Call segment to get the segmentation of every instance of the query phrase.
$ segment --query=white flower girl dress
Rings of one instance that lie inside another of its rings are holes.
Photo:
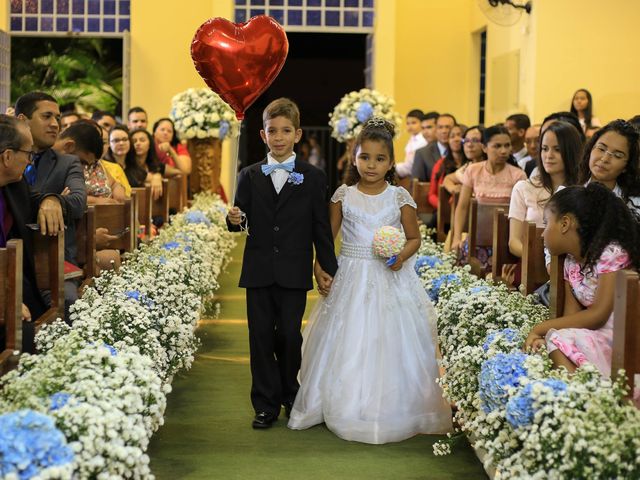
[[[436,357],[436,313],[413,268],[414,259],[406,260],[401,270],[394,272],[385,265],[385,260],[374,256],[371,247],[375,231],[382,226],[393,226],[401,229],[400,208],[406,204],[417,207],[406,189],[390,185],[379,195],[368,195],[359,191],[356,186],[341,185],[332,197],[331,202],[342,202],[342,246],[337,273],[328,296],[317,303],[304,332],[303,353],[300,375],[301,385],[292,410],[288,426],[293,429],[304,429],[324,422],[330,430],[343,439],[375,444],[399,441],[421,433],[445,433],[451,430],[451,412],[436,381],[439,372]]]

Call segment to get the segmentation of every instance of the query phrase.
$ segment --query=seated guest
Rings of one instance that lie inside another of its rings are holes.
[[[512,154],[518,166],[524,170],[526,162],[530,159],[527,158],[528,154],[525,144],[525,137],[527,129],[531,126],[529,117],[525,114],[514,114],[506,118],[505,126],[509,132],[511,138],[512,148]]]
[[[131,197],[131,187],[124,171],[126,164],[126,157],[130,150],[129,132],[126,126],[122,125],[117,125],[109,131],[108,138],[108,147],[106,152],[103,157],[103,165],[114,179],[124,187],[126,196]]]
[[[639,167],[640,157],[639,134],[631,124],[623,120],[614,120],[595,133],[584,149],[584,155],[579,167],[579,184],[586,184],[593,181],[602,183],[625,202],[632,211],[640,216],[640,186]]]
[[[575,115],[576,115],[582,128],[583,132],[592,127],[600,127],[601,123],[599,119],[593,116],[593,102],[592,97],[589,91],[585,89],[579,89],[574,94],[570,110]]]
[[[437,141],[436,136],[436,124],[439,117],[439,112],[432,111],[425,114],[421,123],[421,130],[422,134],[428,145],[429,144]]]
[[[115,127],[117,123],[116,119],[113,114],[102,110],[96,110],[92,115],[91,119],[99,125],[103,129],[108,132],[114,127]]]
[[[540,229],[544,227],[543,215],[544,207],[552,194],[562,186],[576,185],[578,166],[581,158],[583,146],[578,131],[571,124],[560,121],[551,124],[544,132],[542,138],[539,164],[538,169],[539,175],[533,178],[517,182],[513,189],[509,211],[510,226],[509,235],[509,250],[515,257],[522,257],[524,228],[526,222],[535,222]]]
[[[462,250],[462,257],[473,256],[481,261],[483,270],[490,270],[492,253],[490,248],[479,246],[477,252],[468,252],[468,242],[462,240],[462,232],[467,218],[472,196],[475,196],[479,204],[488,203],[509,203],[513,187],[520,180],[527,179],[524,171],[519,168],[511,156],[511,142],[508,130],[503,125],[495,125],[485,130],[483,141],[484,149],[488,160],[469,165],[465,172],[459,201],[456,208],[451,250],[456,251]]]
[[[153,128],[154,145],[156,151],[156,155],[159,161],[173,168],[177,168],[181,172],[187,175],[191,173],[192,164],[190,155],[186,147],[178,140],[173,121],[168,118],[162,118],[154,123]]]
[[[541,128],[539,123],[528,128],[525,134],[525,144],[527,151],[527,160],[524,169],[528,177],[530,177],[533,170],[536,166],[539,152],[539,144]]]
[[[61,114],[60,117],[60,131],[64,131],[67,128],[72,124],[80,120],[80,116],[77,112],[73,111],[69,111]]]
[[[460,192],[466,168],[471,164],[486,160],[486,155],[482,146],[482,140],[484,132],[484,128],[480,126],[471,126],[464,132],[462,140],[464,155],[467,162],[462,164],[456,171],[445,176],[443,183],[444,188],[451,194]]]
[[[446,113],[439,116],[436,123],[436,137],[437,141],[419,149],[415,153],[412,171],[412,176],[422,182],[429,182],[433,169],[437,161],[446,154],[448,147],[448,143],[449,133],[452,127],[457,123],[453,115]]]
[[[147,129],[148,125],[148,119],[146,111],[142,108],[138,106],[129,109],[127,116],[127,126],[130,131],[138,129]]]
[[[404,162],[396,164],[395,168],[397,173],[400,178],[409,177],[411,176],[414,159],[415,151],[427,145],[427,140],[422,136],[421,122],[424,116],[422,110],[414,109],[407,114],[406,123],[407,132],[410,136],[410,137],[405,148],[405,155]]]
[[[37,287],[33,251],[32,235],[26,224],[38,223],[42,234],[56,235],[64,230],[65,222],[63,214],[62,198],[57,195],[32,192],[23,177],[24,170],[32,162],[33,142],[31,133],[27,125],[14,117],[0,114],[0,248],[5,248],[8,240],[21,238],[23,242],[22,277],[22,292],[23,296],[22,317],[25,322],[29,322],[36,319],[46,312],[47,306]],[[23,351],[34,352],[33,338],[35,329],[31,323],[23,323]]]
[[[144,187],[145,183],[149,183],[151,186],[153,199],[156,200],[162,196],[162,179],[167,169],[171,168],[157,159],[153,145],[153,137],[145,130],[136,130],[131,132],[129,136],[130,142],[133,147],[126,156],[125,163],[126,161],[125,173],[129,182],[132,187]]]
[[[469,161],[466,157],[462,145],[463,133],[468,129],[463,125],[455,125],[450,131],[448,143],[449,147],[447,154],[436,163],[433,169],[429,187],[428,200],[435,210],[438,206],[438,193],[440,185],[442,185],[446,176],[453,173]]]
[[[58,105],[55,99],[49,95],[41,92],[30,92],[17,99],[15,106],[15,113],[17,118],[26,122],[30,129],[33,138],[35,154],[34,163],[25,170],[25,176],[32,189],[40,193],[61,195],[66,220],[65,241],[65,260],[77,266],[76,224],[83,216],[86,209],[86,191],[84,185],[84,175],[82,166],[78,157],[58,152],[52,148],[57,138],[59,131],[58,118],[60,114]],[[69,306],[78,299],[77,281],[67,279],[64,283],[65,299],[65,320],[69,320]]]

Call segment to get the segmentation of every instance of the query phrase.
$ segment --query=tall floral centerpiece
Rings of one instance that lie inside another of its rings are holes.
[[[187,142],[187,147],[192,160],[193,167],[190,177],[191,192],[195,194],[201,191],[220,192],[220,185],[222,140],[226,138],[233,138],[239,135],[240,125],[233,110],[217,94],[206,88],[191,88],[173,97],[170,116],[174,122],[179,139]]]

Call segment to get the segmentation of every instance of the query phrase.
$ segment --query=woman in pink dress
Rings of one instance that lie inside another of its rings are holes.
[[[525,343],[525,348],[531,347],[536,350],[545,343],[555,367],[564,367],[571,373],[579,366],[587,362],[596,366],[603,376],[610,376],[613,332],[612,317],[614,300],[615,272],[624,269],[640,270],[640,224],[622,200],[601,183],[593,182],[586,186],[571,186],[559,191],[551,197],[544,211],[545,229],[543,236],[546,246],[552,255],[566,255],[564,266],[565,300],[563,316],[540,323],[532,329]]]

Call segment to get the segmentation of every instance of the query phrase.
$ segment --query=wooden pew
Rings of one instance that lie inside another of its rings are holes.
[[[179,175],[168,179],[169,199],[169,210],[178,213],[182,211],[187,205],[187,175]]]
[[[557,318],[563,316],[565,294],[564,281],[564,256],[552,256],[551,261],[550,284],[550,318]]]
[[[520,259],[512,254],[509,249],[509,220],[507,211],[501,208],[493,210],[493,233],[492,246],[493,250],[492,263],[492,277],[494,281],[498,281],[502,279],[502,269],[504,265],[520,263]]]
[[[509,206],[508,204],[479,204],[475,198],[472,198],[470,202],[468,228],[469,263],[472,268],[472,272],[483,278],[485,272],[482,272],[479,260],[475,257],[476,247],[492,247],[493,243],[493,218],[494,210],[499,209],[507,210]]]
[[[433,214],[434,210],[432,206],[428,201],[428,195],[430,186],[430,182],[423,182],[415,181],[413,184],[413,188],[411,192],[413,198],[417,205],[417,211],[418,215],[423,214]]]
[[[22,347],[22,314],[21,310],[22,300],[23,249],[22,240],[13,239],[7,242],[6,248],[0,249],[0,326],[5,330],[5,340],[3,349],[0,353],[0,376],[6,373],[17,365],[18,356]]]
[[[58,318],[64,318],[64,232],[60,232],[57,236],[42,235],[39,231],[33,231],[34,261],[37,285],[39,290],[50,290],[51,304],[48,310],[40,317],[35,320],[35,329],[36,333],[43,325],[53,322]]]
[[[404,188],[411,194],[413,191],[413,179],[412,177],[408,177],[400,178],[396,176],[396,180],[395,178],[396,185]]]
[[[161,217],[165,223],[168,223],[169,219],[170,190],[169,189],[169,180],[165,178],[162,181],[162,195],[159,199],[152,201],[152,217]]]
[[[95,213],[95,228],[105,227],[112,234],[120,234],[119,239],[108,244],[110,248],[131,252],[136,248],[136,221],[138,215],[134,198],[125,200],[122,204],[110,204],[94,205]]]
[[[521,282],[524,295],[532,294],[535,290],[544,284],[549,280],[549,274],[546,268],[544,250],[544,242],[542,236],[543,228],[538,228],[534,222],[527,222],[524,226],[523,248],[521,278]]]
[[[143,232],[144,239],[150,239],[152,235],[152,195],[150,186],[140,187],[132,188],[132,197],[134,197],[137,204],[138,217],[137,220],[140,228],[144,228]],[[136,229],[137,234],[139,233]]]
[[[96,275],[97,271],[96,260],[96,241],[95,234],[96,230],[95,219],[95,206],[88,206],[82,218],[78,224],[76,231],[76,242],[78,251],[77,260],[79,265],[83,270],[83,281],[79,291],[82,292],[83,287],[89,284]]]
[[[624,369],[627,377],[627,383],[630,388],[629,396],[633,398],[634,386],[634,376],[640,373],[640,286],[638,273],[630,270],[617,271],[614,305],[612,359],[611,376],[615,377],[619,369]]]
[[[437,241],[443,243],[446,239],[447,231],[452,228],[453,223],[452,216],[453,207],[452,206],[452,195],[448,192],[444,186],[440,185],[438,191],[438,207],[436,212],[437,218]]]

